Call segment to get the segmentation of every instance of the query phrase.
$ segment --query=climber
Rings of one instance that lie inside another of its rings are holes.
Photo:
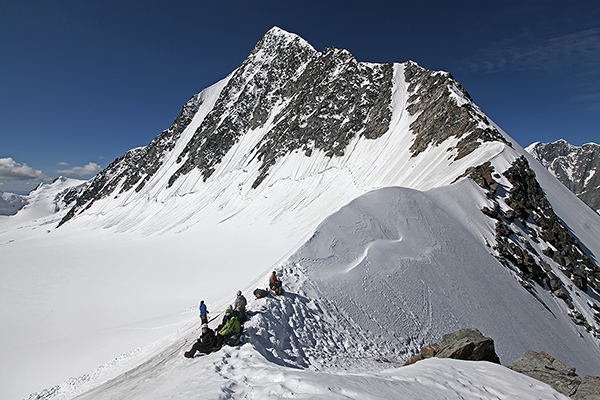
[[[273,271],[269,281],[269,285],[270,289],[274,291],[276,294],[281,295],[283,294],[282,282],[278,279],[276,275],[276,271]]]
[[[240,322],[240,323],[244,323],[246,320],[246,307],[247,301],[240,290],[238,290],[236,299],[234,303],[234,310],[238,315]]]
[[[217,332],[221,330],[226,324],[232,316],[233,314],[233,306],[231,305],[229,305],[222,319],[221,324],[219,324],[216,330]]]
[[[185,352],[184,355],[187,358],[193,358],[197,351],[201,353],[208,354],[212,351],[214,346],[216,337],[214,331],[208,327],[208,324],[204,323],[202,326],[202,335],[192,347],[189,351]]]
[[[226,315],[230,316],[225,324],[217,333],[216,340],[215,349],[221,348],[224,343],[231,344],[230,339],[234,338],[235,339],[239,338],[242,328],[239,320],[237,315],[233,314],[233,310],[229,307],[226,311]]]
[[[207,307],[204,303],[204,300],[201,300],[199,307],[201,321],[203,324],[207,324],[208,322],[208,316],[209,310],[208,312]]]

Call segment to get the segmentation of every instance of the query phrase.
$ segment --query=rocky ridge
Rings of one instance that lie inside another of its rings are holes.
[[[512,146],[490,122],[484,114],[475,106],[469,93],[448,73],[432,71],[419,66],[412,61],[405,64],[405,79],[408,84],[409,99],[407,109],[410,114],[418,116],[410,126],[416,137],[410,149],[414,157],[432,145],[437,145],[452,137],[460,139],[456,147],[455,161],[468,155],[484,142],[497,141]]]
[[[577,309],[572,298],[578,295],[573,286],[585,293],[589,287],[598,293],[600,289],[600,268],[586,253],[577,239],[571,236],[568,229],[554,212],[526,159],[522,156],[514,161],[512,166],[502,173],[513,187],[502,187],[499,182],[501,176],[496,173],[489,162],[474,168],[470,168],[466,172],[478,185],[487,190],[487,197],[492,201],[493,207],[484,207],[481,212],[496,220],[496,242],[493,246],[495,256],[504,265],[515,272],[522,285],[549,310],[536,293],[534,283],[549,291],[567,305],[571,319],[576,325],[580,325],[600,340],[600,309],[597,305],[588,303],[585,310]]]
[[[567,187],[594,210],[600,214],[600,145],[593,143],[589,143],[579,147],[570,144],[566,141],[562,139],[552,143],[546,143],[536,142],[525,149],[532,155]]]
[[[172,125],[153,140],[149,145],[131,150],[115,160],[106,168],[89,181],[84,189],[77,193],[75,204],[57,225],[60,226],[72,218],[78,213],[90,208],[98,200],[110,196],[118,189],[120,194],[135,187],[135,191],[139,192],[158,170],[162,166],[164,157],[167,152],[173,149],[182,132],[190,123],[203,101],[199,94],[192,97],[182,108]],[[72,199],[67,203],[71,203]]]

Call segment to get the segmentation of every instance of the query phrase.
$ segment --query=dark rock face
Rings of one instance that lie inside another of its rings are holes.
[[[444,335],[440,344],[430,344],[421,348],[421,353],[411,357],[404,365],[409,365],[426,358],[436,357],[441,358],[450,358],[463,360],[482,361],[487,361],[500,364],[500,360],[495,351],[493,339],[488,337],[484,337],[478,329],[472,328],[464,328],[455,332]]]
[[[600,288],[600,268],[586,255],[577,239],[571,236],[567,228],[554,212],[542,189],[536,179],[535,173],[530,168],[524,156],[514,161],[503,174],[512,185],[510,189],[503,187],[501,193],[497,190],[499,185],[494,179],[494,173],[488,163],[468,169],[465,173],[487,191],[487,197],[493,201],[493,207],[483,207],[482,212],[489,217],[496,219],[496,243],[493,248],[496,252],[497,259],[504,265],[517,273],[521,284],[531,294],[550,312],[550,310],[535,292],[532,282],[537,282],[542,288],[546,288],[555,296],[565,302],[570,309],[569,315],[575,324],[583,326],[587,331],[600,338],[600,331],[592,321],[587,321],[581,311],[576,310],[569,293],[541,254],[537,252],[532,244],[544,243],[543,255],[552,259],[577,288],[586,292],[589,284],[597,292]],[[588,304],[589,310],[594,316],[596,323],[600,323],[600,307],[594,304]],[[499,206],[502,201],[509,209]]]
[[[258,43],[243,64],[232,73],[214,105],[176,159],[176,170],[169,178],[168,187],[173,186],[178,179],[198,168],[205,181],[212,175],[227,153],[243,136],[261,127],[265,132],[247,157],[259,161],[259,174],[251,186],[256,189],[268,175],[271,168],[278,160],[293,152],[302,151],[308,158],[318,150],[330,158],[344,155],[351,140],[358,137],[375,140],[389,131],[392,114],[391,106],[394,72],[393,64],[359,63],[348,51],[331,48],[319,52],[298,36],[273,28]],[[485,141],[498,141],[508,143],[471,101],[469,95],[448,73],[430,71],[410,62],[405,65],[405,79],[409,84],[410,97],[408,112],[417,117],[411,126],[415,139],[411,148],[413,156],[452,137],[459,138],[456,158],[464,157]],[[96,176],[82,192],[59,226],[93,205],[97,200],[132,190],[140,192],[162,166],[164,157],[174,149],[184,129],[189,125],[202,103],[202,95],[195,95],[183,108],[171,127],[162,133],[147,146],[129,151]]]
[[[272,115],[276,105],[283,104],[282,108],[272,119],[273,126],[256,146],[254,156],[261,161],[260,173],[253,185],[254,189],[264,180],[270,167],[280,158],[296,150],[302,150],[309,157],[315,149],[324,151],[329,156],[342,156],[350,140],[360,134],[369,139],[376,139],[389,129],[393,66],[359,63],[348,51],[331,48],[318,53],[299,37],[281,36],[274,32],[266,35],[257,45],[243,65],[237,70],[220,96],[214,109],[210,112],[178,159],[183,164],[170,179],[170,186],[181,176],[196,168],[201,169],[205,181],[214,171],[216,166],[231,147],[248,131],[263,126]]]
[[[589,143],[580,147],[574,146],[564,140],[560,140],[553,143],[537,143],[527,148],[527,151],[531,154],[545,167],[554,175],[568,188],[595,211],[600,213],[600,145],[593,143]]]
[[[514,217],[526,222],[530,217],[541,230],[541,238],[552,246],[545,251],[546,255],[550,257],[562,267],[563,272],[570,276],[575,285],[583,291],[587,290],[588,280],[596,290],[600,290],[600,270],[582,250],[577,240],[570,235],[568,230],[554,212],[543,191],[535,178],[535,174],[529,167],[525,158],[521,157],[515,161],[511,167],[504,174],[513,186],[505,203],[514,210]],[[540,272],[537,269],[531,273]]]
[[[558,360],[543,352],[538,353],[530,350],[525,355],[520,357],[512,364],[508,368],[524,374],[542,382],[547,383],[559,392],[567,396],[572,396],[577,390],[581,383],[581,378],[575,372],[575,368],[570,368]]]
[[[500,364],[500,360],[495,351],[493,339],[482,335],[480,331],[474,328],[465,328],[453,333],[444,335],[439,346],[439,351],[436,353],[436,357],[443,358],[451,358],[464,360],[483,361],[488,361]]]
[[[416,137],[410,149],[414,157],[434,144],[438,145],[452,136],[461,139],[457,145],[458,154],[455,159],[460,159],[475,150],[482,142],[499,141],[511,145],[480,111],[473,106],[470,95],[450,74],[432,71],[421,67],[415,63],[410,62],[405,65],[405,80],[409,84],[408,91],[409,95],[407,111],[412,115],[419,115],[410,126]],[[463,105],[459,105],[452,95],[451,87],[466,100]]]
[[[577,390],[574,395],[571,396],[572,399],[577,400],[600,400],[600,377],[596,377],[587,375],[583,379]]]

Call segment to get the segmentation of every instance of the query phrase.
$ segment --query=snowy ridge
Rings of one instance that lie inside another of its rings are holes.
[[[382,336],[366,334],[354,325],[334,318],[338,311],[333,304],[320,297],[321,293],[294,267],[281,270],[288,279],[290,291],[285,296],[249,300],[251,318],[246,324],[247,343],[237,348],[226,347],[219,352],[189,360],[179,356],[196,338],[198,329],[187,328],[184,340],[177,340],[135,368],[81,395],[80,399],[112,398],[126,396],[131,399],[176,397],[195,398],[232,398],[263,399],[287,397],[302,398],[324,397],[331,398],[390,398],[423,399],[439,398],[456,399],[567,399],[546,385],[498,365],[485,362],[469,362],[446,359],[431,359],[403,368],[398,368],[402,361],[380,355],[388,349],[381,347]],[[81,391],[73,386],[71,392],[65,387],[58,396],[43,396],[30,398],[68,398]],[[303,286],[317,290],[309,293],[292,291]]]
[[[358,62],[349,52],[331,48],[319,53],[300,37],[274,27],[258,44],[243,65],[224,79],[191,98],[172,125],[147,146],[132,150],[87,183],[58,181],[33,193],[29,205],[12,217],[0,217],[0,305],[0,321],[10,328],[3,332],[2,397],[69,398],[82,393],[84,398],[266,398],[298,393],[298,397],[323,396],[389,398],[400,392],[407,398],[519,398],[517,387],[525,398],[562,398],[545,386],[499,367],[433,360],[407,369],[392,369],[425,345],[458,328],[475,327],[494,338],[502,362],[507,365],[527,350],[545,351],[582,373],[599,375],[600,306],[595,266],[579,264],[580,248],[596,266],[600,253],[600,218],[483,114],[449,73],[430,71],[412,62],[389,65]],[[250,301],[249,343],[190,361],[180,355],[198,337],[196,316],[182,313],[205,299],[213,317],[221,313],[239,288],[249,297],[256,287],[265,288],[267,272],[276,267],[283,277],[286,296]],[[519,172],[541,186],[538,191],[553,207],[523,215],[510,196],[515,185],[504,173],[523,161],[525,155],[532,171],[524,167]],[[533,218],[545,213],[564,223],[563,230],[544,231]],[[544,271],[531,275],[520,269],[521,254]],[[543,234],[555,232],[569,238],[553,247]],[[22,359],[33,345],[36,349],[35,359]],[[510,232],[500,237],[498,222]],[[486,379],[490,370],[503,379]]]

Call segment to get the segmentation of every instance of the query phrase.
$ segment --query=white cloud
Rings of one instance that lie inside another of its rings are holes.
[[[9,157],[5,158],[0,158],[0,179],[5,180],[17,181],[32,180],[46,180],[49,178],[43,174],[41,170],[35,170],[25,164],[20,164],[15,162],[12,158]]]
[[[78,177],[92,176],[96,174],[103,169],[102,167],[95,163],[91,162],[86,165],[82,167],[78,166],[75,166],[71,168],[63,170],[56,170],[56,173],[64,176],[71,177],[75,176]]]

